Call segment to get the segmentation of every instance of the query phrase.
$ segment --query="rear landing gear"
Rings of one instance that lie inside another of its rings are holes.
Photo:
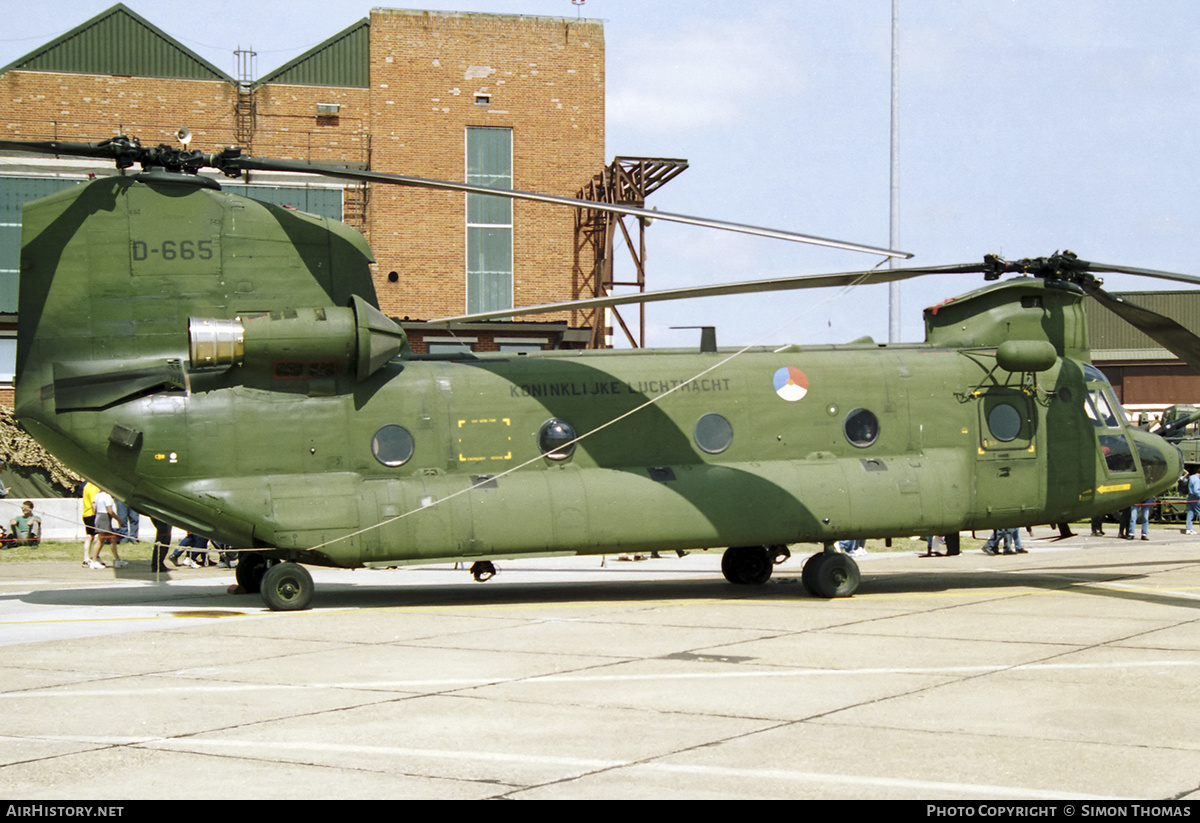
[[[272,611],[294,611],[306,609],[310,606],[314,591],[314,583],[310,574],[303,566],[292,562],[283,562],[268,567],[261,578],[261,591],[264,602]]]
[[[853,558],[840,552],[825,551],[814,554],[805,562],[801,576],[802,583],[807,591],[817,597],[828,598],[851,597],[860,583],[860,573],[857,565]]]

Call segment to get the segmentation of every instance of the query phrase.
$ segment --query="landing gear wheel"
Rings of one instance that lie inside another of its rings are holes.
[[[730,547],[723,554],[721,564],[723,574],[729,582],[740,585],[762,585],[770,579],[773,569],[773,556],[765,546],[744,546],[742,547]]]
[[[850,557],[844,554],[832,552],[815,553],[806,563],[802,571],[802,583],[807,590],[816,597],[829,598],[850,597],[856,590],[860,581],[860,573],[856,562]]]
[[[292,611],[308,609],[313,596],[314,585],[311,575],[303,566],[292,562],[283,562],[268,568],[262,578],[262,596],[266,605],[273,611]]]
[[[806,591],[811,595],[818,596],[814,581],[816,571],[827,553],[819,552],[809,557],[805,562],[802,568],[801,581]]]
[[[489,561],[477,561],[471,565],[470,572],[476,582],[484,582],[488,580],[497,573],[495,566]]]
[[[267,562],[265,557],[257,552],[248,552],[241,555],[235,568],[235,577],[238,584],[246,593],[259,593],[261,589],[262,578],[267,569]]]

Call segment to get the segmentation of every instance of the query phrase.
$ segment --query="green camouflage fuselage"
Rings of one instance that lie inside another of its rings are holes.
[[[1120,509],[1173,484],[1179,473],[1178,450],[1096,408],[1115,405],[1109,387],[1088,363],[1079,295],[1022,279],[991,286],[927,313],[928,343],[885,347],[872,344],[727,351],[554,352],[443,358],[364,356],[373,295],[366,244],[344,226],[181,181],[143,177],[100,180],[27,206],[24,223],[16,412],[28,430],[64,461],[139,510],[221,541],[310,562],[349,566],[546,554],[766,545],[860,537],[888,537],[1064,521]],[[189,360],[189,320],[236,321],[245,326],[245,358],[214,365]],[[997,353],[1012,340],[1053,348],[1045,360]]]

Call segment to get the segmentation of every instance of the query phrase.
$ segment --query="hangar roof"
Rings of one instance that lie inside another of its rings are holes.
[[[1160,346],[1144,334],[1091,300],[1085,303],[1092,360],[1177,360],[1175,356]],[[1200,290],[1181,290],[1177,291],[1146,291],[1117,293],[1118,296],[1146,309],[1168,316],[1192,331],[1200,331]]]
[[[256,86],[271,83],[359,88],[369,88],[369,20],[364,18],[258,80]]]
[[[0,73],[15,70],[94,74],[235,82],[231,77],[119,2],[107,10],[4,67]]]

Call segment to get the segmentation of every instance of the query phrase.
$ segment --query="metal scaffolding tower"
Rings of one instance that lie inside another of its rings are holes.
[[[578,256],[586,248],[592,248],[596,265],[590,273],[585,273],[576,290],[578,297],[598,297],[611,295],[616,287],[635,287],[640,293],[645,291],[646,269],[645,229],[652,220],[630,217],[638,223],[636,243],[625,221],[625,216],[580,207],[576,220],[576,248]],[[648,196],[688,168],[687,159],[617,157],[577,195],[583,199],[644,208]],[[639,348],[645,346],[645,306],[638,304],[639,328],[636,338],[616,308],[578,312],[571,326],[589,326],[593,329],[588,348],[611,347],[612,326],[609,317],[619,325],[632,346]],[[628,248],[635,267],[635,280],[616,280],[614,273],[614,247],[618,230]]]

